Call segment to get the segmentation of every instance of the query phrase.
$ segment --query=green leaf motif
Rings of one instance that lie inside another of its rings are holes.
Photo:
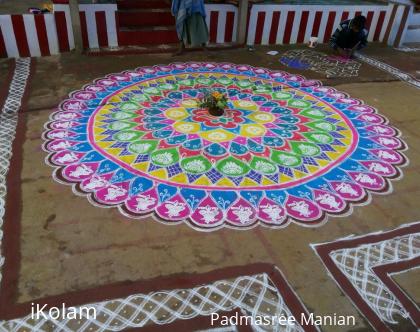
[[[133,143],[128,146],[128,150],[134,153],[135,154],[144,154],[149,153],[156,149],[157,145],[158,145],[158,141],[150,140],[140,140]]]
[[[325,121],[316,121],[308,123],[307,122],[306,126],[313,129],[318,130],[329,132],[334,131],[336,130],[336,126],[333,124],[329,122]]]
[[[236,83],[240,86],[239,87],[243,88],[247,88],[251,86],[253,83],[248,80],[241,80],[238,82]]]
[[[133,130],[124,130],[113,135],[113,139],[114,139],[117,141],[128,142],[136,140],[141,137],[144,133],[142,132],[137,131]]]
[[[166,149],[155,151],[151,154],[151,160],[157,165],[164,166],[168,166],[174,164],[179,161],[179,156],[178,151],[174,148],[169,148],[171,149]]]
[[[311,132],[309,133],[303,133],[304,136],[308,139],[316,143],[323,144],[328,144],[334,141],[333,137],[330,135],[324,132]]]
[[[291,93],[281,92],[276,92],[272,94],[273,98],[273,99],[278,100],[286,100],[291,98],[292,96],[292,94]]]
[[[254,92],[259,93],[268,93],[272,92],[272,87],[269,85],[260,85],[258,86],[257,86],[253,88]]]
[[[273,150],[271,154],[271,159],[275,162],[283,166],[291,167],[295,167],[300,165],[302,163],[302,159],[298,156],[294,154],[282,151],[277,150]]]
[[[315,109],[308,109],[301,111],[299,114],[308,118],[318,119],[322,119],[326,117],[325,113],[321,110]]]
[[[194,174],[198,174],[206,172],[211,169],[212,165],[209,161],[209,160],[202,156],[196,156],[194,157],[186,158],[181,161],[181,166],[186,172]]]
[[[223,174],[227,176],[240,176],[244,175],[248,173],[250,169],[248,165],[247,165],[243,162],[233,157],[229,157],[219,161],[216,165],[217,170],[218,170]]]
[[[156,88],[156,87],[147,87],[146,89],[145,87],[143,91],[148,94],[153,95],[161,94],[160,93],[159,89]]]
[[[254,157],[250,163],[251,168],[260,173],[269,175],[277,172],[277,166],[273,163],[269,161],[266,159],[255,156]]]
[[[295,142],[290,142],[293,151],[297,154],[305,156],[313,156],[318,155],[321,151],[319,147],[313,143],[305,142],[293,141]]]
[[[223,85],[228,85],[232,84],[233,81],[231,79],[224,77],[220,78],[216,81],[219,83]]]
[[[128,112],[124,112],[118,111],[120,112],[115,112],[111,114],[111,117],[116,120],[122,120],[134,118],[137,116],[135,113]]]
[[[159,87],[160,90],[175,90],[176,88],[177,87],[173,84],[167,83],[162,83],[164,84],[160,84]]]
[[[123,111],[128,112],[138,110],[139,108],[138,104],[137,104],[133,102],[122,102],[120,106],[121,111]]]
[[[110,124],[109,124],[108,128],[111,130],[124,130],[129,129],[137,125],[135,124],[137,123],[121,121],[117,121]]]
[[[302,109],[307,108],[311,106],[311,103],[307,101],[295,99],[288,101],[288,105],[295,108],[300,108]]]
[[[130,101],[137,103],[140,102],[144,102],[149,100],[149,97],[147,95],[143,94],[136,94],[130,98]]]
[[[181,85],[188,86],[192,86],[194,85],[194,81],[190,79],[181,79],[183,80],[180,80],[177,82]]]

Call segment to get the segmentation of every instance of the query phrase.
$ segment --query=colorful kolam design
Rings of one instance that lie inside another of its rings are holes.
[[[294,50],[290,50],[283,53],[280,59],[280,63],[291,68],[301,70],[311,70],[323,74],[328,78],[341,77],[354,77],[359,76],[359,70],[361,66],[361,63],[355,60],[336,55],[329,55],[324,53],[306,49],[296,49]]]
[[[136,218],[153,217],[167,224],[186,222],[196,229],[213,230],[224,226],[245,229],[259,224],[276,228],[283,227],[292,221],[304,226],[320,225],[328,215],[344,215],[350,213],[352,205],[370,201],[370,192],[383,193],[391,191],[391,180],[400,176],[399,167],[407,163],[402,151],[406,146],[399,137],[398,130],[388,125],[387,120],[372,107],[318,82],[285,72],[228,63],[195,63],[191,62],[140,68],[106,76],[73,93],[61,103],[46,125],[44,149],[48,152],[47,162],[55,168],[54,177],[58,182],[72,184],[74,192],[87,195],[94,204],[105,207],[115,206],[126,216]],[[199,97],[208,90],[223,92],[228,98],[230,105],[222,117],[214,117],[198,106]]]

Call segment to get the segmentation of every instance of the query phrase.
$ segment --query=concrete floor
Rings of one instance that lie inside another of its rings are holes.
[[[372,52],[375,56],[375,58],[399,69],[409,74],[418,79],[420,79],[420,52],[399,52],[401,56],[395,57],[395,50],[388,48],[382,48],[379,54],[373,51],[367,51],[367,55]],[[405,61],[400,61],[402,57]]]
[[[276,57],[264,54],[269,48],[261,48],[254,52],[239,49],[205,54],[196,51],[173,59],[167,54],[154,55],[91,57],[73,54],[67,54],[37,59],[35,73],[32,79],[28,111],[24,114],[26,130],[23,148],[21,240],[20,273],[18,283],[19,295],[18,302],[85,289],[120,281],[145,279],[185,272],[189,273],[210,271],[218,268],[266,261],[278,266],[308,309],[319,315],[334,313],[357,316],[357,325],[350,331],[370,331],[369,325],[328,275],[309,244],[326,242],[352,234],[358,235],[394,228],[402,224],[420,220],[419,200],[420,190],[420,136],[418,130],[420,126],[420,91],[383,72],[363,64],[360,70],[360,76],[348,79],[326,79],[320,74],[308,71],[296,71],[281,65]],[[319,79],[326,85],[333,86],[377,108],[392,124],[402,131],[402,137],[410,148],[406,153],[411,163],[403,171],[405,176],[394,184],[394,193],[387,195],[375,195],[371,204],[355,208],[353,215],[342,218],[330,218],[327,224],[317,228],[305,228],[292,224],[282,230],[271,230],[259,227],[252,230],[242,231],[225,229],[210,233],[197,232],[185,225],[169,227],[151,220],[135,221],[124,218],[114,209],[103,209],[92,206],[87,200],[72,193],[70,187],[56,183],[51,178],[52,168],[44,164],[46,153],[41,150],[43,126],[56,105],[70,92],[106,74],[140,66],[189,60],[203,60],[242,63],[301,73],[307,77]],[[419,300],[420,290],[415,285],[420,273],[414,271],[397,281]],[[396,64],[407,66],[406,54],[386,49],[386,56]],[[380,55],[385,53],[381,46],[372,46],[368,55]],[[6,61],[0,60],[0,69],[3,74]],[[337,327],[324,327],[324,331],[337,331]],[[414,66],[420,62],[418,54],[415,61]]]

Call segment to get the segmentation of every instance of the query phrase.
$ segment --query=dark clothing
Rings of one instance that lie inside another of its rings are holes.
[[[182,35],[182,41],[186,44],[193,46],[201,46],[207,43],[209,38],[208,30],[205,19],[198,13],[194,13],[185,20]]]
[[[341,22],[339,26],[335,31],[330,40],[330,46],[335,49],[339,48],[346,49],[352,49],[358,42],[357,51],[367,46],[367,41],[368,31],[364,28],[357,32],[353,31],[352,26],[352,20],[347,20],[342,22]]]
[[[200,46],[208,42],[208,30],[205,19],[206,15],[205,9],[204,0],[172,0],[172,6],[171,11],[176,20],[176,29],[179,40],[192,45],[193,46]]]

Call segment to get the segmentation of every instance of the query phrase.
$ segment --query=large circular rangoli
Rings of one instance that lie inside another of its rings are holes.
[[[58,181],[72,184],[75,191],[85,194],[94,202],[102,206],[117,206],[123,214],[135,218],[154,214],[161,221],[172,224],[187,220],[196,228],[211,229],[227,226],[248,228],[258,223],[273,227],[282,227],[292,220],[304,225],[317,225],[329,214],[342,215],[350,212],[351,204],[365,202],[369,197],[369,192],[387,192],[391,188],[389,180],[399,176],[398,166],[405,164],[405,157],[401,152],[405,147],[398,134],[374,108],[320,83],[284,72],[227,63],[177,63],[165,66],[141,67],[135,70],[107,76],[73,93],[59,107],[47,125],[45,149],[49,152],[48,162],[56,168],[55,177]],[[228,98],[228,108],[222,117],[214,117],[198,106],[198,99],[208,90],[223,92]]]

